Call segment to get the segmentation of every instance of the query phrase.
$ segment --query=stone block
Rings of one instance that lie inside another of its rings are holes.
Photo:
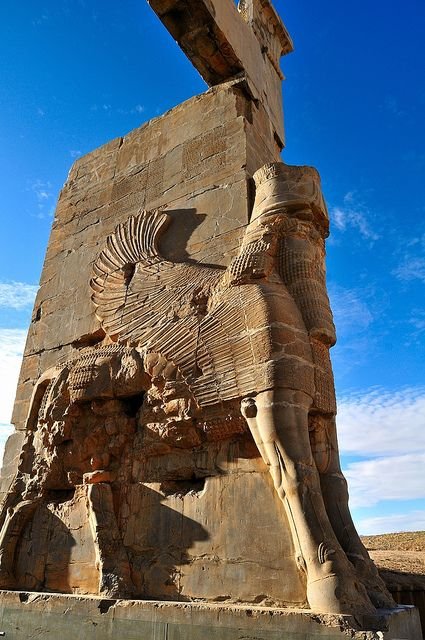
[[[29,640],[36,637],[50,637],[65,640],[113,640],[118,637],[122,640],[226,640],[319,640],[343,640],[349,636],[353,640],[422,640],[417,611],[412,607],[403,607],[391,612],[384,612],[374,619],[375,630],[362,630],[358,622],[348,616],[334,616],[318,615],[305,610],[290,610],[222,605],[211,605],[102,599],[41,593],[12,592],[2,591],[0,595],[0,631],[13,640]]]

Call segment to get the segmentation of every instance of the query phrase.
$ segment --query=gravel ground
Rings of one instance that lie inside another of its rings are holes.
[[[362,540],[384,579],[389,587],[425,589],[425,531],[419,532],[409,532],[370,536],[363,536]]]

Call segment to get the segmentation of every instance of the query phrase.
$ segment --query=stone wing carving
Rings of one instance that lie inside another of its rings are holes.
[[[158,239],[169,225],[169,217],[166,213],[157,211],[148,212],[144,211],[138,215],[117,226],[114,233],[108,236],[105,249],[100,254],[93,267],[95,276],[90,282],[93,292],[92,299],[96,307],[96,314],[108,336],[119,336],[119,341],[135,344],[147,344],[157,332],[172,328],[175,338],[176,331],[182,320],[202,312],[211,289],[221,276],[221,270],[188,263],[176,263],[168,261],[161,256],[158,250]]]
[[[253,335],[246,329],[259,323],[267,326],[267,308],[256,286],[231,286],[227,270],[189,263],[173,263],[163,258],[158,249],[158,239],[168,226],[169,218],[165,212],[143,212],[117,227],[114,233],[107,238],[106,246],[94,264],[94,276],[91,281],[92,299],[96,307],[96,313],[106,333],[116,341],[159,353],[176,366],[195,397],[199,406],[212,405],[257,391],[260,379],[267,376],[264,360],[264,341],[260,335]]]
[[[222,268],[211,268],[196,264],[171,262],[163,258],[158,249],[158,240],[169,224],[169,217],[166,213],[157,211],[143,211],[138,215],[117,226],[114,233],[107,238],[106,246],[94,264],[94,276],[90,283],[93,292],[92,299],[96,307],[96,314],[107,334],[120,342],[139,346],[149,351],[158,352],[177,365],[183,377],[189,386],[205,372],[209,371],[208,382],[213,368],[213,360],[200,333],[201,320],[207,315],[207,307],[211,293],[223,276]]]

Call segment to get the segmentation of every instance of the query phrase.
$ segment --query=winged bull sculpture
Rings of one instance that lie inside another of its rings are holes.
[[[338,613],[373,612],[375,608],[394,604],[359,538],[349,513],[347,486],[340,468],[335,423],[336,405],[329,351],[336,339],[326,287],[323,243],[328,234],[328,216],[315,169],[275,163],[266,165],[255,174],[256,195],[251,221],[247,226],[239,253],[225,270],[191,262],[177,263],[165,260],[157,246],[171,219],[164,211],[143,212],[118,225],[95,262],[91,285],[96,312],[109,342],[121,345],[131,359],[141,357],[144,378],[138,380],[149,396],[149,382],[162,378],[165,383],[179,385],[199,416],[218,406],[225,413],[227,404],[237,402],[284,505],[294,541],[297,565],[305,575],[308,603],[314,611]],[[34,392],[28,427],[35,431],[42,390],[39,383]],[[0,545],[5,550],[11,518],[5,519],[0,536]],[[125,396],[125,391],[110,390],[111,397]],[[67,393],[71,405],[79,399]],[[5,559],[1,567],[11,568]]]
[[[357,534],[349,512],[346,483],[340,469],[335,426],[336,408],[329,351],[336,339],[325,282],[324,241],[328,233],[328,218],[316,170],[277,163],[264,166],[255,174],[256,200],[239,253],[225,270],[189,263],[176,263],[165,260],[158,251],[158,241],[170,221],[165,212],[145,212],[119,226],[94,265],[95,275],[91,283],[96,312],[108,336],[144,351],[146,363],[154,353],[176,366],[200,409],[240,398],[241,409],[264,461],[268,465],[276,490],[285,506],[297,552],[297,563],[306,574],[308,603],[317,611],[369,610],[392,602]]]

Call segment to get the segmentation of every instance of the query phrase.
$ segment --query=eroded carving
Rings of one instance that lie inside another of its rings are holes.
[[[2,585],[13,586],[13,561],[19,536],[40,502],[53,492],[85,485],[99,569],[98,593],[121,595],[134,592],[131,567],[112,503],[130,477],[124,458],[139,479],[144,460],[176,451],[198,450],[207,443],[244,436],[247,425],[270,473],[289,520],[299,569],[305,576],[308,605],[320,612],[372,612],[376,606],[393,604],[356,533],[349,511],[346,484],[340,469],[335,426],[336,405],[329,351],[336,338],[326,289],[324,240],[328,232],[328,220],[317,171],[274,162],[255,173],[256,193],[254,208],[239,251],[227,269],[167,261],[161,254],[158,243],[170,220],[164,211],[143,211],[117,227],[93,265],[92,298],[106,338],[101,344],[81,351],[77,358],[46,372],[36,385],[27,424],[27,438],[16,480],[3,506],[0,542]]]

